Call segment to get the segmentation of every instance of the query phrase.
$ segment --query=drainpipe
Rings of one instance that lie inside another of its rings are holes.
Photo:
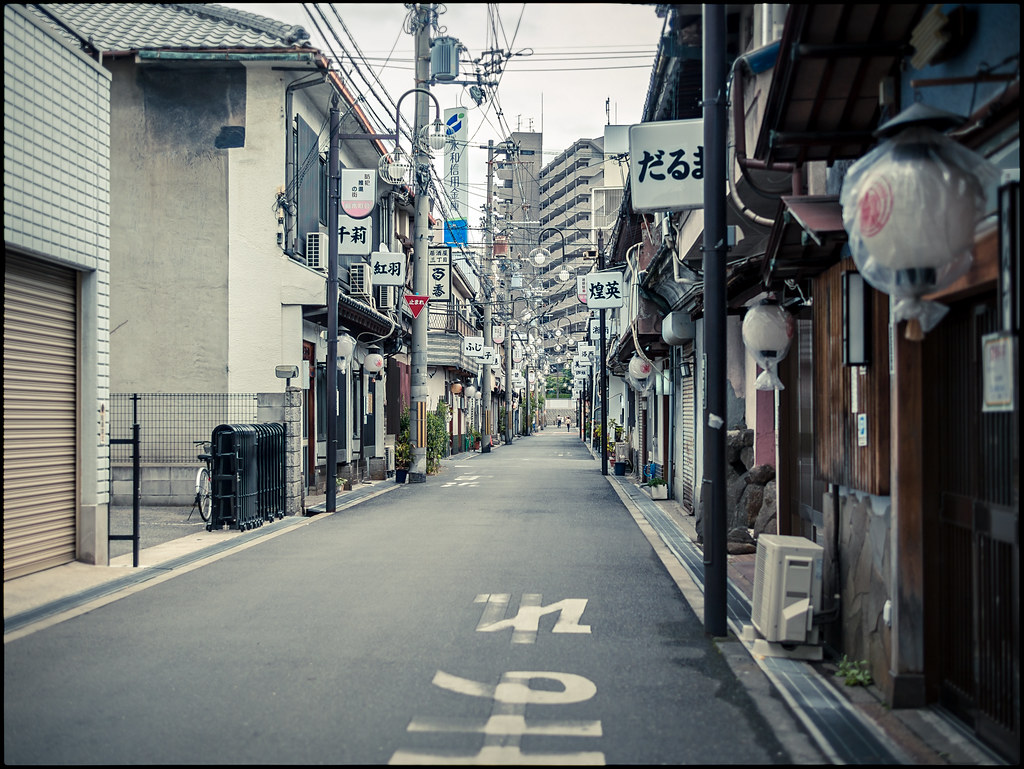
[[[293,81],[286,86],[285,96],[286,100],[285,107],[286,117],[285,132],[285,155],[286,161],[285,176],[284,215],[283,250],[288,257],[296,256],[295,245],[295,238],[290,236],[295,226],[293,211],[297,196],[297,180],[295,176],[295,149],[292,137],[293,109],[293,95],[295,91],[323,84],[327,81],[327,72],[321,72],[317,79],[305,81]]]

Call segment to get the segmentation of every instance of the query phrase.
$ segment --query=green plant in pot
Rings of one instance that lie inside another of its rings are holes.
[[[404,483],[413,460],[410,432],[410,410],[407,405],[401,413],[399,429],[395,445],[395,456],[396,482]]]

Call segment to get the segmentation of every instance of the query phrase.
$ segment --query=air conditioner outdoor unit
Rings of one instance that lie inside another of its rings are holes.
[[[368,300],[371,298],[372,278],[371,265],[364,263],[358,263],[350,266],[349,271],[349,293],[353,296],[358,296]]]
[[[810,540],[801,537],[763,534],[758,537],[753,590],[751,620],[754,627],[768,642],[790,644],[817,644],[819,629],[813,625],[814,614],[821,611],[823,548]]]
[[[397,304],[398,290],[399,286],[387,285],[381,286],[374,286],[375,305],[378,310],[387,311],[395,310]]]
[[[326,234],[318,232],[311,232],[306,234],[306,243],[305,256],[307,266],[322,271],[326,270],[328,258],[328,243]]]

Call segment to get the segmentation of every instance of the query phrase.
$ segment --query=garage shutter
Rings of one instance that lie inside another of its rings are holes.
[[[5,580],[71,561],[75,558],[77,490],[76,478],[77,324],[77,279],[73,271],[6,253],[4,316],[4,477],[3,540]]]
[[[682,436],[681,440],[682,448],[680,459],[682,474],[682,497],[680,501],[683,507],[690,512],[694,512],[694,490],[696,482],[696,459],[695,378],[695,373],[681,379],[680,395],[682,412]],[[687,345],[684,349],[682,360],[689,366],[691,372],[695,371],[692,345]]]

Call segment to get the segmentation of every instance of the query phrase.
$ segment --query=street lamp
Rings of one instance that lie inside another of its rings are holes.
[[[545,248],[540,245],[546,232],[554,232],[561,238],[562,252],[564,258],[566,248],[565,239],[563,234],[559,229],[549,227],[541,230],[538,236],[538,247],[534,249],[530,252],[529,256],[538,267],[543,266],[551,256],[550,252]]]
[[[428,293],[426,236],[429,213],[428,187],[429,175],[418,171],[429,166],[429,147],[442,148],[444,139],[438,140],[439,125],[443,129],[439,102],[427,88],[413,88],[400,95],[395,107],[395,132],[390,134],[341,133],[336,99],[331,111],[331,137],[329,167],[331,195],[329,207],[329,231],[337,232],[340,180],[340,144],[342,140],[386,140],[395,142],[395,150],[382,156],[378,164],[378,173],[388,184],[407,184],[410,172],[416,168],[416,207],[414,221],[414,292],[420,296]],[[328,415],[337,414],[337,388],[336,369],[338,361],[337,317],[338,313],[337,238],[331,238],[328,271],[328,372],[325,410]],[[427,313],[422,313],[413,322],[411,391],[413,414],[426,413]],[[427,126],[428,107],[424,98],[417,99],[416,118],[417,134],[413,145],[414,156],[407,155],[400,147],[401,103],[411,93],[434,100],[435,121]],[[409,476],[410,482],[423,482],[426,478],[426,425],[419,418],[411,421],[413,463]],[[417,35],[417,82],[428,82],[429,71],[421,71],[423,66],[429,67],[429,27]],[[328,463],[329,479],[334,476],[336,465],[337,427],[335,418],[329,418],[327,426]],[[328,482],[325,510],[336,512],[336,491],[334,482]]]

